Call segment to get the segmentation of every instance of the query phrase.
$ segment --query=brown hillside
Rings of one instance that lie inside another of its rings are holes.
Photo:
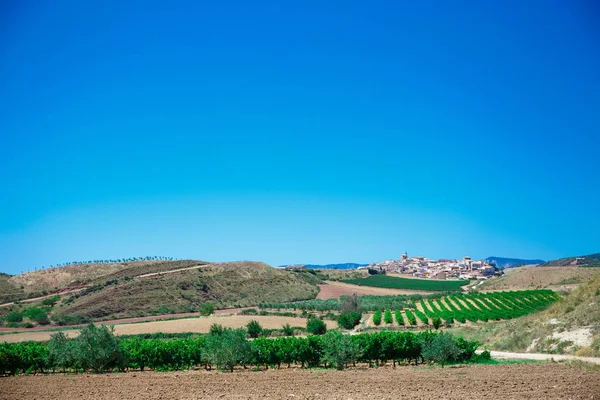
[[[587,281],[594,275],[599,273],[600,269],[596,268],[564,267],[534,267],[532,266],[510,271],[504,276],[492,278],[477,288],[481,290],[520,290],[549,288],[555,290],[568,290],[575,286]]]
[[[318,287],[303,273],[291,272],[273,268],[263,263],[253,262],[234,262],[219,264],[208,264],[200,268],[158,275],[130,279],[128,275],[102,285],[92,287],[63,301],[56,311],[57,315],[74,315],[93,318],[124,317],[175,312],[187,312],[198,311],[203,303],[211,302],[218,308],[233,306],[245,306],[256,305],[261,302],[276,302],[291,301],[316,298]],[[119,271],[109,275],[113,277],[123,272]]]
[[[67,288],[77,288],[104,282],[111,279],[128,276],[133,277],[142,274],[183,268],[207,263],[202,261],[187,260],[169,261],[160,261],[140,261],[110,264],[83,264],[59,267],[25,273],[11,277],[9,283],[18,288],[22,288],[27,293],[55,292]]]

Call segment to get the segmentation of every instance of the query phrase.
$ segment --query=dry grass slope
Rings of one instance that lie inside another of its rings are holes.
[[[569,285],[577,285],[585,282],[598,273],[600,269],[592,268],[564,267],[529,267],[512,272],[500,277],[490,279],[477,288],[481,290],[520,290],[550,288],[560,290],[560,286]]]
[[[266,301],[291,301],[315,298],[318,292],[317,286],[301,274],[272,268],[263,263],[253,262],[239,262],[235,263],[210,264],[202,268],[136,279],[119,279],[117,283],[99,287],[96,291],[90,291],[78,297],[73,295],[73,302],[67,301],[59,308],[58,313],[94,318],[115,318],[169,313],[198,311],[203,303],[212,302],[217,308],[254,305]]]

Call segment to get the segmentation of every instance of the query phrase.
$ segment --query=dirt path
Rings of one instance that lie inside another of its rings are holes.
[[[600,391],[600,373],[572,368],[558,364],[526,364],[522,365],[477,365],[460,368],[420,367],[401,366],[394,369],[390,366],[375,368],[364,367],[342,371],[328,370],[303,370],[295,368],[270,369],[266,371],[254,372],[238,370],[232,373],[197,371],[181,371],[168,373],[146,372],[102,374],[26,376],[0,378],[0,400],[109,399],[153,400],[164,399],[250,399],[286,399],[290,400],[327,399],[420,399],[424,400],[443,399],[457,400],[494,399],[596,399]]]
[[[568,355],[549,354],[537,353],[518,353],[495,351],[490,351],[492,358],[497,359],[508,359],[531,360],[537,360],[542,361],[546,360],[563,361],[581,361],[600,365],[600,357],[584,357]],[[481,350],[476,352],[481,353]]]
[[[201,264],[203,265],[198,265],[196,266],[177,269],[157,272],[144,274],[135,276],[134,279],[150,277],[154,276],[163,275],[184,271],[196,269],[212,267],[214,265],[208,264]]]

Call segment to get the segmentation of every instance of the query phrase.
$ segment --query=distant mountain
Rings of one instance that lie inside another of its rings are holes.
[[[553,260],[542,265],[545,266],[600,266],[600,253],[593,254],[575,257],[570,257]]]
[[[322,265],[308,264],[304,264],[307,268],[314,269],[356,269],[360,267],[367,266],[370,264],[347,263],[341,263],[339,264],[330,264]],[[289,265],[282,265],[281,268],[288,266]]]
[[[489,257],[485,259],[488,263],[493,264],[499,269],[510,268],[519,265],[544,264],[545,262],[544,260],[536,259],[521,259],[513,258],[493,257]]]

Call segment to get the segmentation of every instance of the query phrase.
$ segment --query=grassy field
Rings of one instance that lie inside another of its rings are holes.
[[[426,291],[456,291],[460,290],[461,286],[468,284],[470,281],[462,280],[458,281],[442,280],[420,279],[393,277],[382,275],[373,275],[366,278],[354,279],[342,281],[348,283],[363,286],[367,286],[384,288],[397,289],[419,290]]]

